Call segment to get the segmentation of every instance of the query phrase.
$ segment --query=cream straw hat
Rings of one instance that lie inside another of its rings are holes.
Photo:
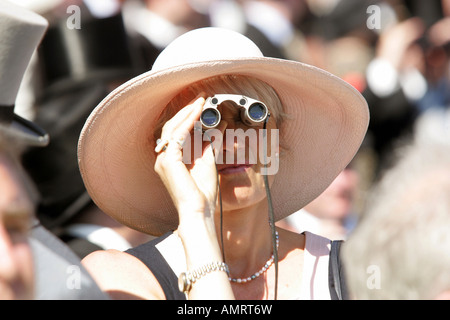
[[[40,43],[48,26],[47,20],[41,16],[27,9],[23,8],[8,1],[0,0],[0,114],[0,131],[10,137],[14,137],[27,145],[34,146],[46,146],[49,142],[49,136],[45,131],[34,123],[21,117],[14,112],[16,100],[24,74],[30,62],[33,53]]]
[[[252,41],[240,34],[229,30],[217,28],[204,28],[188,32],[175,40],[160,54],[151,71],[134,78],[119,87],[105,98],[90,115],[81,133],[78,150],[80,170],[87,190],[96,204],[105,212],[117,220],[135,229],[154,235],[159,235],[177,228],[178,217],[169,195],[154,168],[155,159],[153,131],[159,114],[174,96],[190,84],[206,78],[228,74],[237,74],[258,78],[273,87],[279,96],[290,119],[284,121],[280,129],[280,141],[288,141],[288,148],[280,161],[280,167],[271,189],[275,216],[278,220],[298,210],[318,196],[351,161],[361,144],[368,126],[369,114],[366,102],[359,92],[342,80],[318,68],[297,62],[265,57]]]

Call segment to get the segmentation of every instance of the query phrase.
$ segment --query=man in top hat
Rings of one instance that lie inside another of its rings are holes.
[[[14,106],[23,75],[33,53],[40,42],[49,24],[43,17],[7,1],[0,0],[0,29],[2,33],[0,39],[0,299],[103,299],[104,295],[81,266],[75,255],[49,232],[43,228],[34,217],[37,194],[33,185],[28,179],[20,163],[20,157],[23,150],[30,146],[45,147],[49,142],[49,135],[35,124],[15,114]]]
[[[136,58],[136,52],[126,32],[121,13],[116,13],[98,18],[97,12],[90,7],[80,4],[80,29],[67,28],[65,11],[54,17],[38,50],[38,69],[37,73],[42,80],[35,106],[35,123],[45,128],[52,138],[47,148],[30,148],[22,157],[24,167],[36,185],[40,194],[37,215],[42,225],[61,239],[81,258],[94,250],[111,248],[124,250],[148,240],[148,236],[120,224],[98,209],[86,192],[78,167],[76,152],[79,134],[92,109],[112,90],[119,84],[136,75],[138,70],[145,70]]]

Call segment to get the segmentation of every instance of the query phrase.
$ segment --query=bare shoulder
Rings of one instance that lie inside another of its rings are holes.
[[[138,259],[127,253],[115,250],[100,250],[92,253],[85,257],[82,262],[85,267],[103,291],[109,294],[112,299],[165,299],[163,291],[158,282],[150,270]]]
[[[291,250],[298,249],[303,250],[305,246],[305,234],[292,231],[281,228],[278,228],[278,230],[280,238],[282,238],[286,248],[287,246],[288,250]]]
[[[302,270],[303,266],[305,243],[305,235],[290,231],[279,228],[278,230],[279,234],[279,244],[278,257],[280,262],[286,269],[287,274],[295,274]]]

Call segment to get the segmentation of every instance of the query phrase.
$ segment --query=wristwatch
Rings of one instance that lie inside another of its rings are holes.
[[[191,290],[192,286],[192,281],[189,276],[188,272],[183,272],[179,275],[178,280],[178,287],[180,291],[184,293],[188,293]]]
[[[178,286],[180,291],[184,293],[188,293],[191,289],[193,284],[199,279],[209,273],[215,271],[225,271],[228,275],[228,266],[223,262],[211,262],[191,272],[189,271],[181,273],[178,278]]]

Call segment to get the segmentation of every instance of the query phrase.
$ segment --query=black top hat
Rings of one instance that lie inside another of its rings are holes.
[[[45,93],[59,92],[67,89],[72,90],[77,84],[84,85],[90,81],[98,81],[122,78],[122,80],[127,80],[137,73],[124,24],[120,13],[109,17],[100,19],[85,15],[81,17],[79,28],[68,28],[65,18],[50,26],[39,49],[39,57]]]

